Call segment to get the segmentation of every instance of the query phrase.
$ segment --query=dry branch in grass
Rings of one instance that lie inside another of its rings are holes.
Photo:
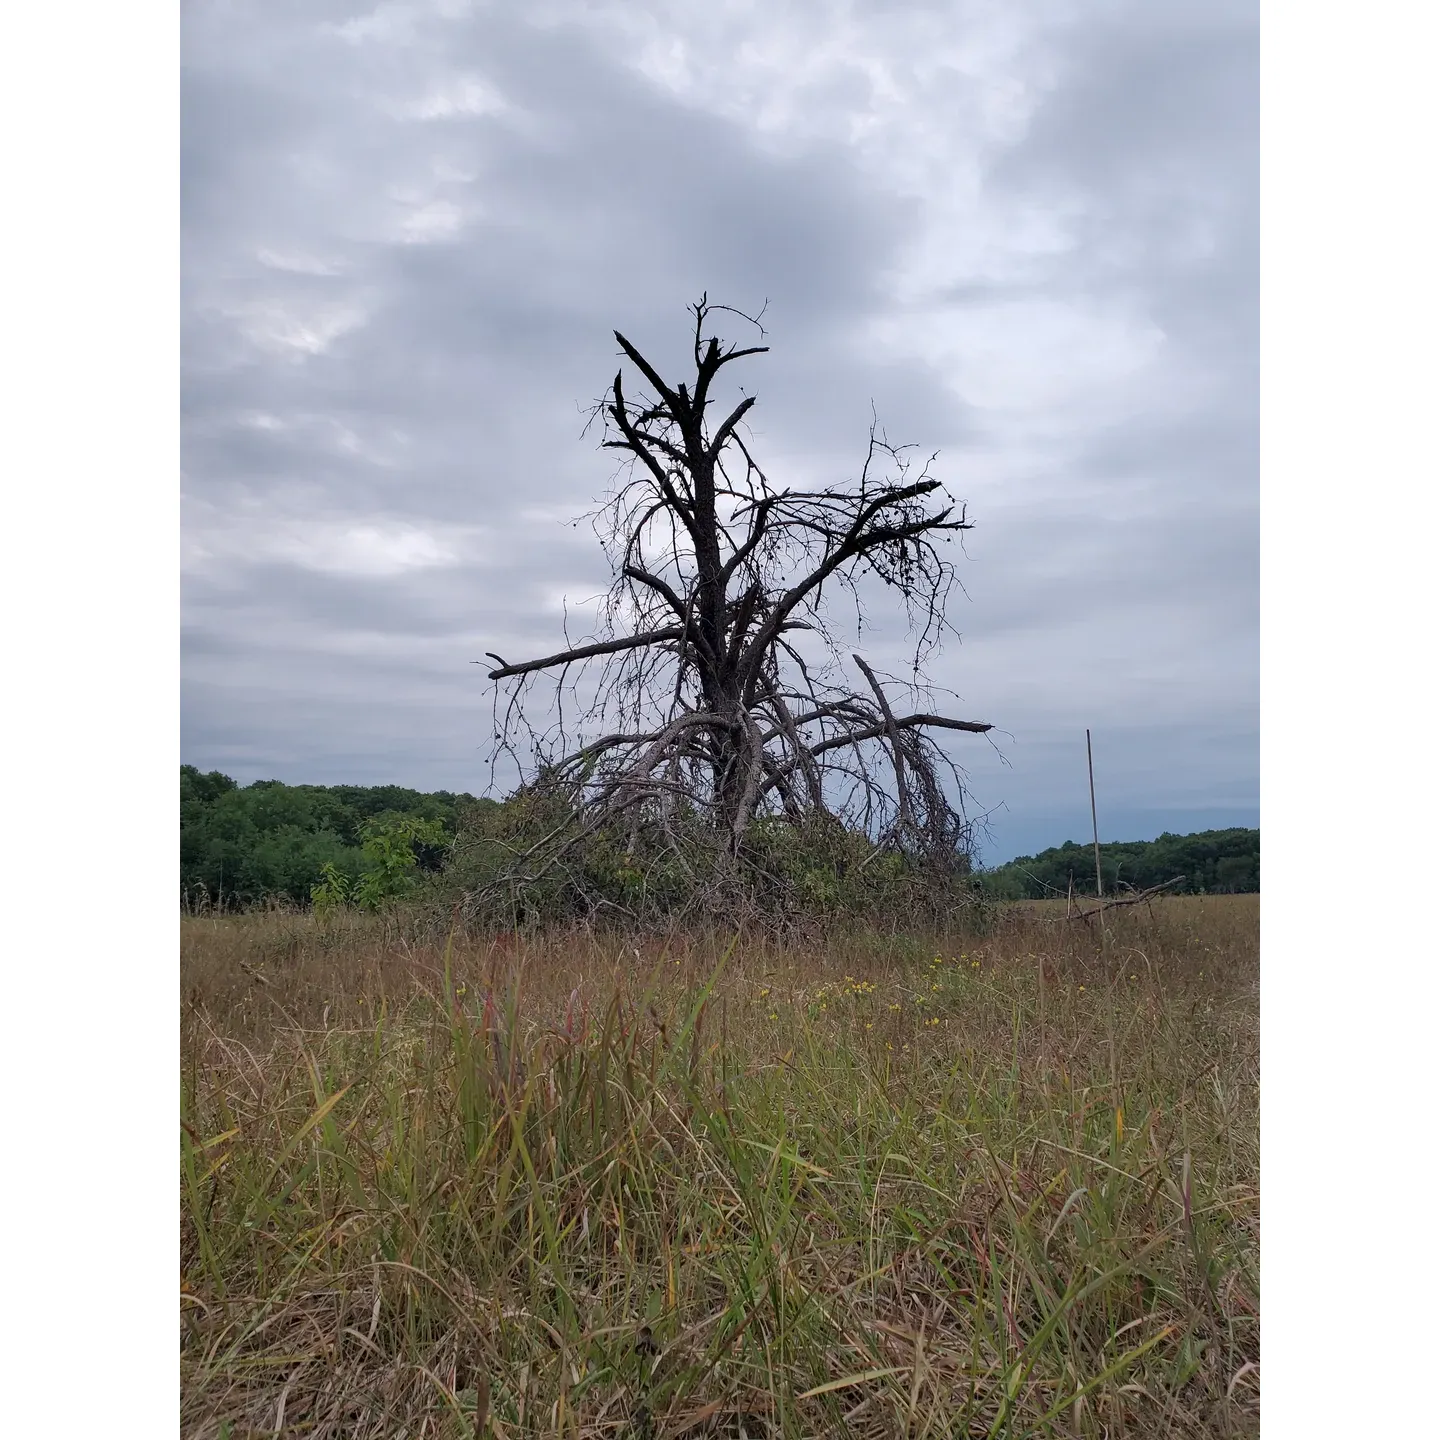
[[[909,447],[892,445],[873,421],[858,481],[817,489],[777,488],[752,455],[743,424],[756,399],[746,395],[713,427],[708,414],[724,367],[769,347],[726,345],[705,330],[720,307],[702,298],[693,308],[693,378],[672,386],[619,331],[620,349],[648,388],[632,395],[621,369],[594,414],[604,425],[603,447],[621,451],[627,461],[614,495],[592,518],[614,572],[598,635],[538,659],[509,664],[496,654],[490,680],[516,683],[503,703],[497,690],[496,754],[535,774],[531,785],[561,800],[562,823],[516,858],[514,878],[533,879],[558,865],[590,833],[609,827],[679,853],[697,834],[708,835],[722,870],[739,855],[750,826],[767,815],[798,823],[821,817],[863,830],[879,844],[950,870],[971,844],[961,773],[930,732],[945,729],[985,734],[988,723],[949,718],[925,708],[897,715],[874,669],[856,654],[869,694],[849,684],[825,603],[838,587],[851,595],[859,622],[865,619],[857,582],[869,574],[898,592],[915,639],[907,688],[918,698],[933,693],[921,667],[947,628],[946,603],[957,574],[939,547],[972,524]],[[560,720],[541,733],[526,719],[527,687],[541,674],[551,676]],[[578,701],[581,670],[598,659],[593,698]],[[565,720],[566,699],[579,707],[579,719]],[[763,336],[758,317],[740,316]]]
[[[1065,918],[1069,920],[1079,919],[1087,921],[1093,916],[1109,910],[1131,906],[1149,901],[1176,885],[1184,882],[1186,877],[1182,875],[1150,887],[1133,895],[1105,900],[1100,904],[1087,910],[1069,911]]]

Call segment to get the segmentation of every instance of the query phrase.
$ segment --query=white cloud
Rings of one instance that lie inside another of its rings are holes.
[[[181,564],[186,573],[211,577],[241,575],[246,567],[276,563],[328,576],[386,580],[421,571],[483,565],[486,533],[484,527],[420,525],[391,518],[275,516],[253,502],[241,502],[227,508],[188,500]]]
[[[332,34],[352,45],[361,45],[371,41],[397,42],[410,38],[414,32],[417,9],[414,5],[391,3],[383,4],[367,14],[337,24],[327,23],[320,27],[323,33]]]
[[[1133,384],[1155,361],[1165,341],[1160,329],[1144,319],[1070,300],[1021,299],[1010,301],[927,308],[883,316],[871,323],[869,339],[891,355],[919,355],[968,405],[1025,416],[1040,412],[1057,418],[1062,411],[1093,427],[1098,403],[1113,414],[1135,405]]]
[[[510,108],[504,96],[488,81],[476,75],[469,74],[451,77],[427,92],[423,98],[402,103],[394,108],[398,118],[422,121],[446,120],[461,117],[497,116],[506,114]]]
[[[263,247],[255,254],[258,261],[268,269],[294,274],[323,277],[333,277],[343,273],[342,268],[338,263],[304,255],[281,253]]]
[[[234,321],[244,338],[261,350],[295,361],[325,354],[342,337],[364,326],[369,318],[366,309],[351,301],[306,306],[277,298],[262,298],[227,309],[228,317]]]
[[[289,536],[276,552],[298,565],[325,573],[382,578],[419,570],[454,566],[461,562],[457,550],[434,533],[417,527],[351,523],[302,535]]]
[[[430,244],[450,240],[459,234],[463,224],[463,213],[458,205],[448,200],[433,200],[409,208],[398,223],[399,236],[405,244]]]

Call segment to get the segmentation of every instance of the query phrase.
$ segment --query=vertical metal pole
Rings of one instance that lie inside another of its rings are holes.
[[[1100,844],[1098,838],[1098,824],[1096,816],[1095,794],[1093,772],[1093,760],[1090,729],[1086,728],[1087,751],[1087,764],[1089,775],[1090,798],[1092,813],[1092,831],[1094,844],[1097,890],[1097,897],[1103,898],[1103,888],[1101,864]]]

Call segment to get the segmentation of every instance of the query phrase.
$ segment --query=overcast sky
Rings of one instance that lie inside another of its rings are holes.
[[[608,579],[593,533],[569,523],[605,491],[614,470],[580,415],[615,373],[618,327],[680,378],[689,303],[699,296],[765,311],[771,355],[747,362],[755,445],[778,483],[854,478],[873,402],[888,435],[940,451],[936,472],[973,518],[950,619],[963,636],[931,664],[955,714],[996,724],[995,740],[949,736],[993,825],[990,861],[1089,834],[1084,729],[1093,729],[1102,839],[1258,822],[1258,19],[1253,2],[797,3],[346,3],[191,0],[183,19],[183,759],[239,778],[484,790],[490,729],[483,651],[517,658],[558,649],[565,605],[576,612]],[[874,661],[898,671],[902,628],[881,623],[864,641]]]

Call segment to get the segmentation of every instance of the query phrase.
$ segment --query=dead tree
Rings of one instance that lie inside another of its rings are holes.
[[[671,385],[619,331],[615,339],[642,382],[633,393],[622,369],[593,413],[604,425],[603,445],[625,456],[614,493],[592,518],[615,575],[596,634],[545,657],[512,664],[492,654],[497,691],[496,746],[525,770],[540,762],[534,784],[565,799],[562,821],[518,859],[534,874],[598,828],[644,831],[672,844],[683,826],[707,832],[731,860],[742,852],[748,829],[761,817],[828,818],[869,833],[875,844],[942,864],[968,849],[961,774],[932,737],[935,730],[986,733],[992,726],[922,710],[898,713],[870,664],[854,655],[865,689],[847,684],[840,645],[824,608],[837,588],[849,594],[858,625],[865,620],[859,584],[872,575],[897,592],[915,640],[906,689],[921,703],[932,694],[922,664],[948,627],[944,610],[957,575],[939,547],[971,524],[911,448],[891,445],[872,419],[866,456],[857,481],[821,489],[776,488],[756,460],[744,422],[756,399],[747,395],[712,426],[710,409],[723,367],[769,350],[767,344],[728,345],[706,331],[717,312],[727,312],[764,334],[760,321],[702,299],[693,308],[693,378]],[[542,674],[553,680],[560,719],[539,733],[526,725],[527,688]]]

